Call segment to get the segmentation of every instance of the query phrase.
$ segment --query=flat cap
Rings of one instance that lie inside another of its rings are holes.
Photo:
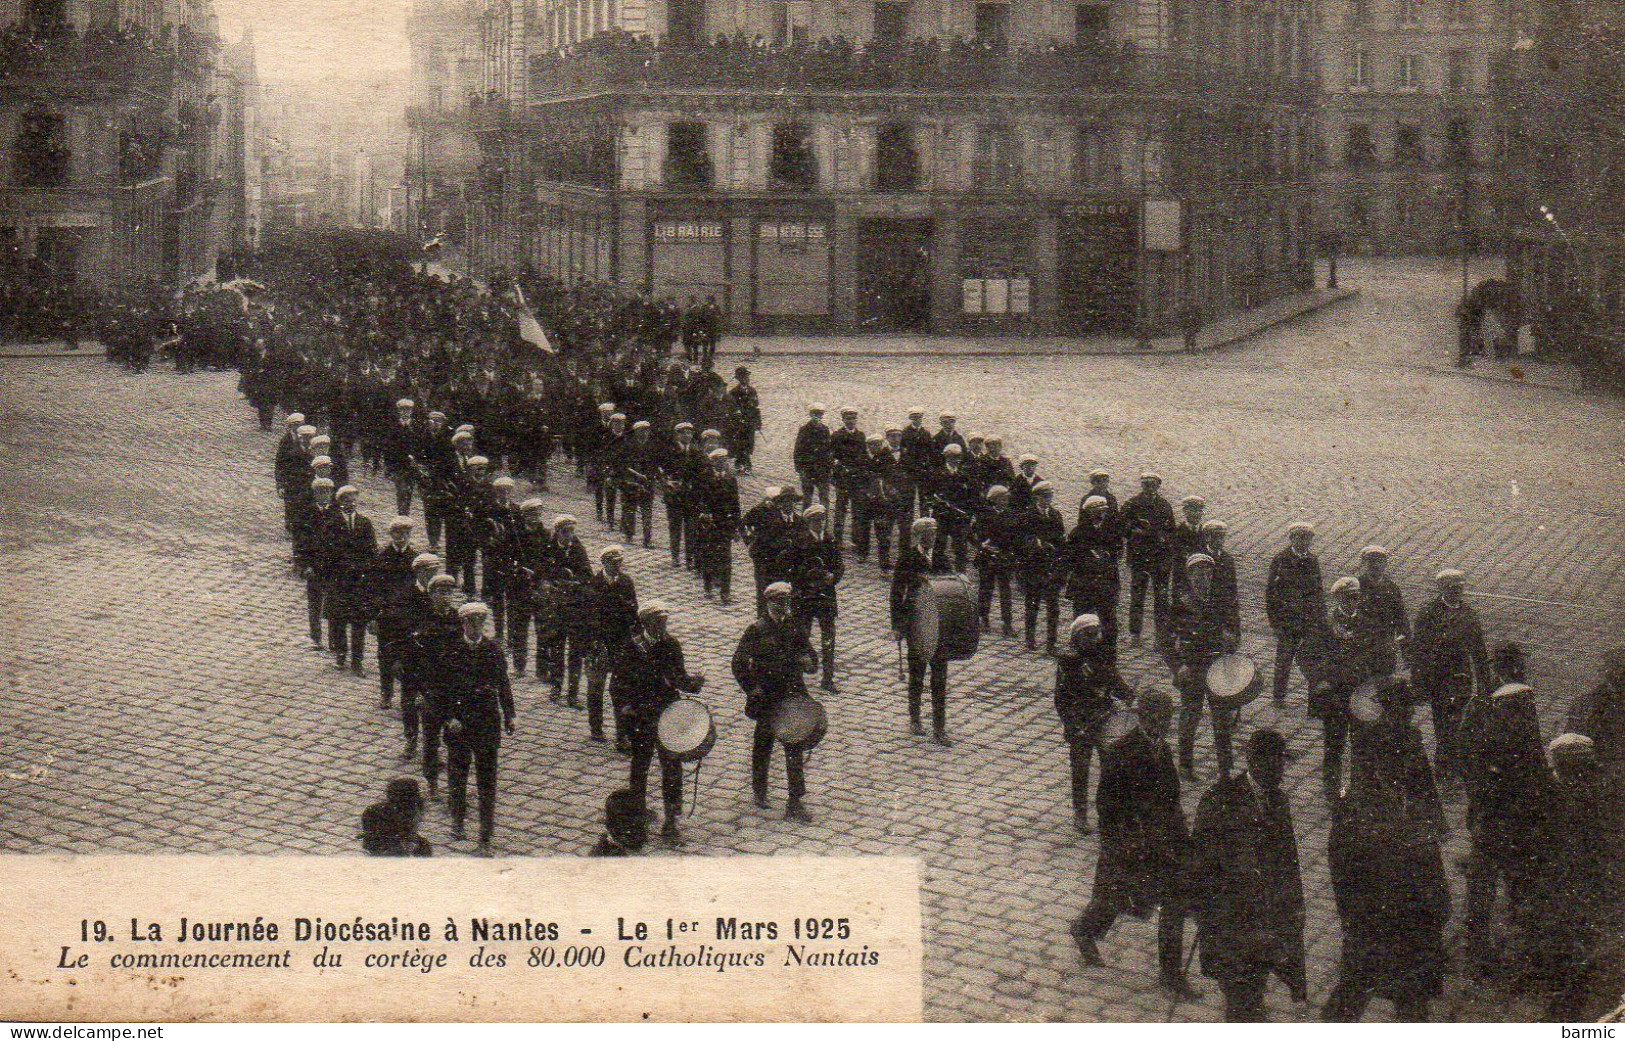
[[[414,400],[410,398],[400,398],[395,404],[396,409],[406,409],[415,408],[416,404]]]
[[[358,489],[351,485],[346,484],[335,491],[335,498],[342,498],[348,496],[354,496],[358,495]]]
[[[1211,568],[1215,566],[1215,561],[1210,555],[1203,553],[1193,553],[1186,558],[1185,565],[1186,569],[1189,570],[1200,567],[1206,567]]]
[[[1030,453],[1024,453],[1019,458],[1019,463],[1024,464],[1030,463],[1035,464],[1039,461],[1037,455]]]
[[[414,570],[421,568],[438,568],[441,564],[441,560],[439,556],[433,553],[424,552],[419,554],[413,559],[412,566]]]
[[[1103,469],[1096,469],[1090,472],[1089,478],[1092,482],[1096,482],[1110,479],[1110,472]]]
[[[437,419],[443,422],[448,418],[444,412],[436,410],[429,411],[428,417],[431,421]]]
[[[772,598],[792,596],[793,589],[790,583],[782,581],[777,581],[767,585],[763,592],[764,597]]]
[[[642,619],[656,616],[665,617],[669,615],[669,606],[663,601],[657,599],[647,601],[641,605],[638,611],[638,617]]]
[[[1010,493],[1009,488],[1003,485],[991,485],[986,492],[986,497],[991,500],[997,498],[1008,497]]]
[[[1575,733],[1564,733],[1554,738],[1546,747],[1554,766],[1560,761],[1571,762],[1592,757],[1595,753],[1594,740],[1587,736]]]
[[[702,439],[721,439],[721,432],[714,428],[706,428],[701,435]]]
[[[312,446],[323,445],[327,445],[331,444],[331,436],[324,434],[317,434],[311,438],[311,442]]]
[[[678,422],[674,427],[674,431],[691,431],[694,429],[694,425],[690,422],[686,421]]]
[[[461,423],[455,429],[454,433],[464,433],[473,434],[476,428],[472,423]]]
[[[1182,498],[1181,503],[1182,508],[1205,508],[1206,504],[1205,498],[1198,495],[1188,495]]]
[[[484,602],[472,601],[460,606],[456,611],[459,618],[479,617],[484,618],[490,614],[490,609]]]
[[[611,414],[609,418],[612,423],[618,421],[624,423],[628,417],[623,413],[618,411]]]
[[[911,525],[911,532],[916,533],[927,531],[935,531],[938,526],[937,521],[931,517],[921,517],[914,520]]]
[[[842,416],[857,416],[859,413],[859,409],[848,406],[843,408],[840,410]]]
[[[824,516],[827,511],[821,504],[813,503],[804,510],[802,515],[805,517],[815,517]]]
[[[494,479],[492,483],[493,488],[502,488],[511,489],[516,486],[514,481],[510,476],[503,475]]]
[[[554,518],[553,525],[554,528],[564,525],[569,525],[573,526],[578,523],[577,519],[572,515],[568,514],[559,514]]]
[[[288,414],[285,419],[286,424],[297,427],[306,424],[306,416],[302,413],[294,412]]]
[[[467,465],[472,466],[489,466],[489,459],[482,455],[475,455],[468,458]]]
[[[331,479],[323,477],[319,477],[312,480],[311,485],[312,489],[317,490],[332,490],[335,485]]]
[[[1436,573],[1435,581],[1441,585],[1464,584],[1466,577],[1462,570],[1454,568],[1445,568]]]
[[[1159,473],[1152,471],[1143,471],[1140,476],[1141,483],[1148,482],[1154,482],[1161,483],[1162,478]]]
[[[315,427],[307,424],[302,424],[297,428],[296,433],[302,437],[312,437],[316,435],[317,431]]]
[[[777,499],[783,491],[782,486],[767,486],[763,491],[763,499],[768,500]]]
[[[614,403],[607,402],[599,404],[598,411],[603,414],[610,414],[615,412],[616,407]]]
[[[1032,492],[1035,495],[1049,495],[1053,494],[1053,486],[1046,480],[1042,480],[1033,485]]]
[[[820,402],[813,402],[808,405],[808,413],[822,413],[826,411],[824,404]]]
[[[712,461],[724,460],[728,458],[728,453],[726,449],[720,448],[716,448],[707,453],[708,459]]]
[[[1200,530],[1205,533],[1217,533],[1222,534],[1227,533],[1228,529],[1226,522],[1218,520],[1210,520],[1203,523]]]
[[[866,442],[870,445],[881,445],[885,444],[885,437],[879,434],[871,434],[866,438]]]
[[[1351,576],[1339,577],[1332,585],[1329,591],[1334,595],[1340,595],[1346,593],[1359,593],[1361,587],[1358,579]]]
[[[1082,509],[1086,511],[1092,509],[1103,509],[1109,506],[1108,500],[1101,496],[1095,495],[1090,495],[1085,498],[1082,504]]]
[[[519,505],[522,512],[540,511],[545,508],[545,503],[539,498],[533,497],[525,500]]]
[[[600,560],[606,559],[611,557],[618,558],[624,557],[624,550],[620,545],[614,544],[604,546],[600,551],[598,555]]]
[[[1004,441],[1001,435],[994,434],[986,436],[986,443],[989,445],[1003,445]]]
[[[410,530],[415,526],[415,522],[411,517],[398,516],[390,520],[388,527],[389,531]]]
[[[1362,559],[1366,558],[1377,557],[1388,558],[1389,552],[1385,547],[1373,544],[1367,546],[1362,549],[1360,555]]]
[[[954,456],[961,455],[963,451],[960,445],[951,441],[943,448],[943,454],[949,456]]]
[[[440,588],[453,587],[457,586],[457,580],[453,575],[442,573],[433,577],[429,583],[429,588],[432,590]]]
[[[888,435],[895,433],[900,435],[903,431],[903,428],[899,425],[895,424],[888,424],[883,431]]]
[[[310,464],[312,468],[331,467],[332,463],[331,457],[324,454],[313,457]]]
[[[985,443],[985,437],[981,433],[972,431],[973,432],[968,433],[966,439],[968,443]]]
[[[451,438],[451,442],[472,441],[474,436],[472,432],[467,430],[459,430],[454,432]]]
[[[1315,535],[1315,528],[1313,524],[1305,521],[1295,521],[1288,525],[1287,530],[1287,535],[1304,534]]]
[[[634,431],[639,430],[646,430],[651,428],[651,424],[645,420],[639,420],[632,423],[632,428]]]
[[[910,409],[907,414],[909,417],[923,417],[925,414],[925,409],[916,407]]]
[[[1076,615],[1069,627],[1069,631],[1074,634],[1087,629],[1097,629],[1102,628],[1102,622],[1098,615],[1090,613]]]

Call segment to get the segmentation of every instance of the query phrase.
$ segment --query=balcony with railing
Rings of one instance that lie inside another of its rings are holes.
[[[864,94],[916,94],[996,96],[1071,96],[1081,92],[1175,94],[1206,102],[1254,100],[1306,105],[1315,99],[1319,88],[1312,80],[1273,77],[1262,71],[1177,57],[1138,54],[1128,47],[1075,46],[1017,49],[960,41],[916,40],[900,46],[866,49],[841,40],[778,47],[722,38],[711,44],[690,48],[664,46],[629,34],[608,32],[569,50],[531,58],[529,99],[535,104],[592,95],[637,93]]]
[[[179,48],[168,34],[156,37],[138,29],[124,30],[100,27],[81,30],[68,26],[37,31],[14,25],[0,29],[0,93],[31,91],[40,92],[83,89],[90,87],[134,87],[155,92],[164,90],[186,61],[200,61],[202,44],[189,34],[184,48]]]

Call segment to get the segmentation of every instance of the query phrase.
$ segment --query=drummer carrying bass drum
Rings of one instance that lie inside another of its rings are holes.
[[[792,615],[792,586],[785,582],[773,582],[763,590],[765,613],[744,631],[732,659],[733,674],[746,695],[745,715],[755,722],[751,762],[752,785],[757,807],[770,808],[767,791],[775,735],[774,712],[781,703],[807,694],[803,675],[818,671],[818,661],[808,640],[807,632]],[[785,819],[810,823],[811,817],[802,805],[805,789],[802,749],[785,744],[788,797]]]
[[[630,789],[640,808],[645,804],[649,768],[658,751],[665,816],[660,838],[673,849],[682,845],[677,823],[682,811],[683,765],[658,746],[658,721],[663,710],[685,693],[697,693],[706,681],[702,672],[687,673],[681,643],[667,632],[668,607],[658,601],[649,601],[638,612],[638,623],[616,650],[610,691],[619,723],[631,746]]]
[[[937,536],[937,522],[928,516],[914,520],[910,530],[910,541],[900,554],[893,575],[891,590],[891,624],[893,639],[902,642],[915,608],[915,598],[919,580],[937,573],[932,562]],[[929,667],[932,704],[934,740],[942,746],[951,745],[946,728],[946,687],[948,659],[942,652],[927,660],[918,657],[911,648],[908,657],[908,698],[911,732],[916,735],[924,735],[921,719],[923,690],[926,672]]]
[[[1214,560],[1206,553],[1195,553],[1186,558],[1184,582],[1176,592],[1171,617],[1169,659],[1181,697],[1178,743],[1180,773],[1188,780],[1194,779],[1194,743],[1205,705],[1209,702],[1208,669],[1217,657],[1237,651],[1240,641],[1240,626],[1236,606],[1217,594],[1213,584]],[[1232,736],[1238,710],[1212,706],[1215,747],[1222,777],[1229,777],[1233,767]]]

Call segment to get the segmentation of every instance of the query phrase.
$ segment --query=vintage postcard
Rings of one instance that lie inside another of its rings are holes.
[[[1514,1022],[1607,1033],[1625,1001],[1625,5],[1601,0],[0,0],[0,596],[0,1019],[29,1022]]]

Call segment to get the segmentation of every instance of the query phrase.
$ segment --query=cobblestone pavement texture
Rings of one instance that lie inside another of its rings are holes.
[[[6,739],[0,786],[0,849],[13,852],[355,854],[358,812],[400,770],[399,722],[377,707],[376,678],[354,679],[311,650],[270,478],[274,436],[260,432],[227,373],[127,375],[98,360],[17,359],[0,366],[0,559],[10,580],[0,586],[0,702]],[[756,366],[769,425],[752,490],[786,477],[791,434],[807,399],[860,407],[865,422],[955,407],[965,428],[1002,433],[1014,452],[1036,451],[1070,512],[1092,466],[1108,466],[1127,490],[1142,467],[1159,468],[1173,497],[1198,491],[1230,526],[1244,591],[1247,651],[1262,663],[1270,656],[1259,593],[1266,562],[1293,518],[1315,520],[1328,573],[1349,571],[1362,544],[1384,542],[1413,609],[1441,565],[1467,568],[1489,633],[1527,643],[1550,734],[1568,698],[1592,682],[1598,652],[1625,624],[1621,486],[1625,415],[1618,400],[1452,374],[1449,265],[1410,263],[1365,270],[1359,298],[1260,337],[1250,348],[1211,358],[781,359]],[[1097,843],[1072,831],[1065,752],[1051,702],[1051,663],[996,635],[951,674],[951,750],[909,737],[895,651],[885,631],[883,575],[856,563],[843,586],[838,694],[826,697],[833,729],[810,761],[812,825],[789,824],[751,805],[748,782],[749,734],[726,662],[751,607],[704,600],[689,572],[671,570],[660,530],[654,548],[628,554],[641,593],[678,604],[673,627],[708,683],[721,735],[703,770],[686,855],[915,855],[924,861],[927,1016],[941,1020],[1216,1020],[1217,993],[1173,1007],[1155,984],[1155,924],[1126,920],[1106,941],[1108,968],[1081,970],[1064,926],[1087,898]],[[497,846],[504,855],[578,855],[596,840],[604,794],[624,780],[625,760],[586,739],[586,721],[527,679],[518,685],[519,734],[503,743]],[[1326,870],[1326,814],[1319,790],[1318,738],[1297,687],[1286,711],[1254,703],[1242,727],[1282,726],[1298,755],[1288,774],[1309,897],[1311,993],[1323,998],[1335,970],[1339,933]],[[436,808],[425,831],[443,855],[468,854]],[[388,486],[362,477],[363,508],[377,519],[391,514]],[[578,482],[565,477],[547,501],[590,519]],[[1167,670],[1145,653],[1125,648],[1126,671],[1165,684]],[[1309,1017],[1274,990],[1269,1003],[1280,1017]],[[1211,779],[1207,734],[1198,748]]]

